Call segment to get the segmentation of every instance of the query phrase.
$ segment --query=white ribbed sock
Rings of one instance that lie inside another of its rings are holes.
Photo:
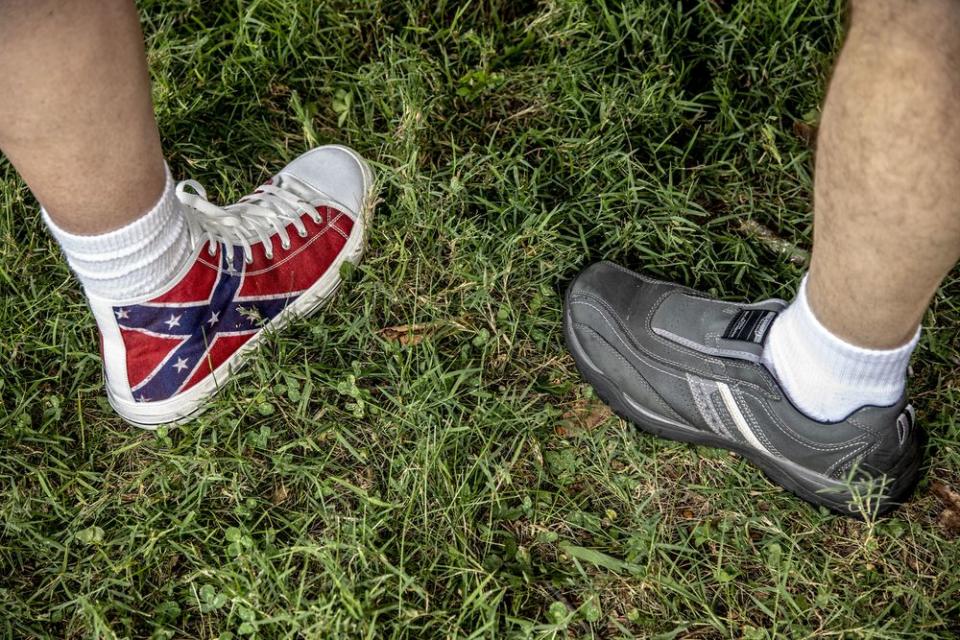
[[[88,294],[112,300],[121,300],[153,292],[166,284],[183,266],[191,250],[190,237],[168,168],[164,192],[153,208],[131,223],[117,230],[97,235],[76,235],[59,228],[44,210],[43,218],[52,234],[59,243],[70,265]]]
[[[807,282],[805,277],[797,298],[772,324],[761,362],[772,372],[795,405],[808,416],[821,421],[839,421],[864,405],[888,406],[899,400],[905,388],[907,367],[911,355],[919,340],[920,329],[908,344],[892,350],[876,350],[857,347],[834,335],[818,321],[809,305],[806,292]]]

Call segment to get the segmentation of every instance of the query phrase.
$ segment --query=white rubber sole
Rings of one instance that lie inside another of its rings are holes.
[[[360,214],[343,249],[325,274],[293,303],[286,307],[261,331],[254,336],[208,376],[190,389],[164,401],[139,403],[117,398],[107,389],[108,400],[116,412],[127,422],[134,426],[148,430],[154,430],[162,426],[182,424],[195,418],[208,408],[211,399],[235,373],[239,371],[265,338],[282,329],[293,320],[310,315],[331,298],[341,284],[340,269],[345,262],[360,264],[366,247],[367,234],[377,197],[373,171],[364,159],[347,147],[339,147],[354,156],[362,169],[366,193]]]

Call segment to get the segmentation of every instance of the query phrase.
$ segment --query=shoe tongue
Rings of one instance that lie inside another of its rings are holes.
[[[687,294],[682,292],[675,292],[662,301],[651,319],[651,327],[654,332],[668,340],[709,355],[741,359],[755,362],[759,360],[763,350],[763,342],[774,319],[787,305],[783,300],[773,299],[750,305],[740,305]]]

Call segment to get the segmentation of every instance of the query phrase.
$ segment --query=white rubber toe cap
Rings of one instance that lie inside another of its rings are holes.
[[[366,198],[372,186],[373,177],[368,166],[361,156],[351,149],[338,145],[327,145],[310,150],[289,163],[281,172],[291,174],[344,206],[349,214],[356,219],[362,213]]]

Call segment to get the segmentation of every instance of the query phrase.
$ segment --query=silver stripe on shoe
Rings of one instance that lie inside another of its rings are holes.
[[[747,422],[739,408],[731,390],[727,384],[723,383],[716,383],[719,390],[725,406],[738,430],[745,439],[755,448],[769,455],[774,455],[763,444],[757,437]]]
[[[702,379],[687,372],[686,378],[696,405],[701,416],[712,431],[727,438],[733,439],[711,400],[712,393],[719,391],[716,381]]]

